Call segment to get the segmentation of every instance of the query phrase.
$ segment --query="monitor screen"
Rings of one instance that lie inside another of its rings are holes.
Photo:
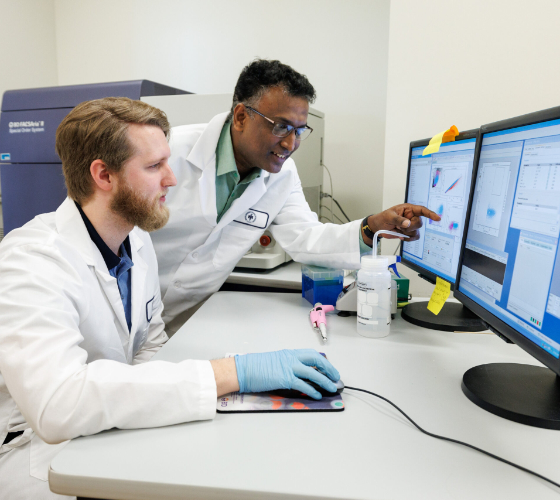
[[[459,299],[479,314],[490,324],[508,336],[505,325],[525,338],[510,337],[547,365],[553,366],[557,363],[546,362],[549,355],[558,360],[560,349],[560,256],[558,250],[558,241],[560,226],[560,120],[556,119],[513,128],[504,122],[481,128],[481,145],[475,184],[458,284],[455,294]]]
[[[411,143],[407,185],[406,202],[425,206],[441,216],[441,221],[437,222],[426,219],[419,232],[420,236],[418,240],[411,242],[404,241],[401,254],[402,262],[433,281],[438,276],[453,284],[455,283],[473,171],[473,162],[475,153],[476,131],[469,131],[460,135],[456,141],[442,144],[438,152],[424,157],[422,153],[428,141],[423,146],[418,146],[419,142]]]

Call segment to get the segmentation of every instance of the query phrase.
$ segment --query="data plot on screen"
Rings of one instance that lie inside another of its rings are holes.
[[[477,197],[474,217],[473,230],[481,232],[498,238],[502,214],[505,207],[506,198],[510,172],[510,162],[489,162],[484,164],[478,175],[477,192]]]
[[[444,214],[446,211],[446,201],[444,197],[440,196],[431,196],[428,204],[428,208],[439,215],[441,219],[440,221],[429,220],[429,225],[431,229],[439,228],[443,227],[444,221]]]
[[[554,142],[531,144],[529,140],[524,151],[520,169],[517,192],[515,197],[511,222],[512,227],[535,232],[550,236],[557,237],[560,230],[560,147],[557,138]]]
[[[465,162],[451,163],[440,163],[432,170],[432,180],[430,190],[430,197],[433,195],[440,195],[457,202],[463,202],[465,194],[466,176],[469,164]]]
[[[461,229],[463,216],[463,208],[465,201],[465,192],[468,168],[469,164],[464,162],[457,163],[439,163],[437,167],[432,169],[432,177],[428,207],[435,212],[441,217],[441,221],[429,221],[429,224],[432,229],[449,234],[458,234]]]
[[[441,188],[440,180],[441,180],[442,169],[441,168],[437,168],[433,170],[432,177],[432,189],[435,189],[440,190]]]
[[[428,208],[435,212],[441,217],[441,221],[434,221],[430,220],[428,225],[430,229],[454,236],[460,236],[462,230],[464,205],[452,201],[448,198],[443,196],[435,196],[430,199],[428,206]]]
[[[539,329],[542,328],[545,309],[548,297],[549,280],[543,280],[541,276],[551,276],[556,253],[557,240],[552,238],[537,239],[530,234],[522,232],[519,240],[507,307],[507,309]]]
[[[424,253],[423,257],[425,261],[435,268],[440,270],[447,275],[451,272],[453,257],[454,242],[452,238],[447,237],[430,232],[426,232],[425,238]]]
[[[444,225],[444,231],[451,235],[460,235],[462,230],[462,225],[463,207],[464,206],[452,203],[447,207]]]

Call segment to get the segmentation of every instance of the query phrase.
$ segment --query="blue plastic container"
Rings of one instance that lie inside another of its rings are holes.
[[[340,269],[335,269],[309,265],[302,265],[302,296],[314,306],[318,302],[322,304],[335,305],[338,297],[343,287],[343,278],[344,272]]]

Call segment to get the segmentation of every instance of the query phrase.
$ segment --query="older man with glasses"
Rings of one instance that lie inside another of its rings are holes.
[[[424,207],[407,204],[398,205],[378,214],[341,225],[320,223],[305,200],[295,164],[290,156],[313,131],[307,124],[309,105],[316,97],[315,90],[306,77],[280,61],[255,60],[243,69],[236,85],[231,112],[218,115],[207,124],[176,127],[172,131],[170,164],[178,180],[178,186],[169,193],[168,202],[172,214],[166,227],[151,235],[158,259],[161,289],[164,305],[164,319],[169,333],[176,331],[206,298],[219,289],[237,263],[267,229],[286,252],[297,262],[332,267],[355,269],[360,266],[360,254],[371,249],[373,233],[380,229],[392,229],[415,238],[423,216],[439,221],[438,215]]]

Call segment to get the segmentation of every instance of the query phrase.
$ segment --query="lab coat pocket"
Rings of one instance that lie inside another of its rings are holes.
[[[44,481],[48,481],[48,471],[51,462],[54,458],[70,441],[65,441],[55,445],[48,444],[39,438],[38,434],[34,434],[30,443],[30,475],[40,480]]]
[[[259,238],[265,230],[257,228],[253,229],[245,228],[234,222],[232,224],[225,227],[222,231],[219,243],[213,259],[213,264],[216,269],[221,271],[233,269],[237,263]]]

